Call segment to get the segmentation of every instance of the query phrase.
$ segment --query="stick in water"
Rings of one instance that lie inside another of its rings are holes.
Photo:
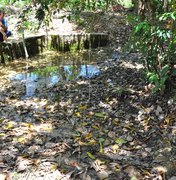
[[[29,56],[28,53],[25,42],[24,29],[22,29],[22,36],[23,46],[25,53],[25,57],[27,60]]]
[[[28,69],[28,60],[29,56],[26,45],[25,40],[24,32],[24,28],[22,28],[22,38],[23,46],[25,53],[25,57],[27,64],[26,65],[26,69]]]

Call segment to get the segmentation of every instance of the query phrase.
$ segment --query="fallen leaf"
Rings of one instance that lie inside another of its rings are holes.
[[[20,137],[16,140],[20,143],[25,143],[26,139],[26,137],[24,136]]]
[[[31,163],[32,161],[32,165],[33,164],[37,166],[41,163],[41,160],[39,159],[32,159]]]
[[[92,133],[87,133],[84,138],[87,140],[91,138],[93,136]]]
[[[26,170],[27,166],[28,167],[26,162],[24,161],[20,161],[18,164],[17,168],[17,172],[21,172],[25,170]]]
[[[14,128],[14,123],[12,122],[11,122],[7,123],[8,124],[4,127],[7,129],[11,129]]]
[[[81,145],[86,145],[86,143],[85,143],[80,140],[79,139],[78,143],[81,147]]]
[[[51,166],[50,169],[50,170],[54,171],[59,167],[57,166],[59,165],[55,164]]]
[[[105,116],[105,114],[103,113],[95,113],[95,116],[100,118],[104,118]]]
[[[85,153],[92,159],[94,160],[96,158],[89,152]]]
[[[165,119],[166,125],[169,125],[171,120],[171,119],[168,115]]]
[[[101,128],[95,125],[92,125],[92,129],[93,128],[97,130],[99,130]]]
[[[97,173],[98,176],[101,180],[106,179],[109,177],[109,173],[104,170],[102,170]]]
[[[79,166],[79,165],[77,161],[74,160],[70,162],[70,165],[77,168],[79,170],[83,169]]]
[[[80,112],[76,112],[75,114],[77,117],[81,117],[81,116]]]
[[[87,106],[80,106],[78,109],[81,111],[83,111],[87,109]]]
[[[1,133],[0,132],[0,137],[2,137],[6,135],[7,134]]]
[[[126,143],[127,143],[127,141],[121,138],[119,138],[115,140],[116,143],[120,145],[122,145]]]
[[[96,140],[92,139],[90,140],[89,140],[87,144],[89,145],[93,145],[97,144]]]

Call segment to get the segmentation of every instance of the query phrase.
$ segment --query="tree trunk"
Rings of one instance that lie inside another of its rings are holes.
[[[165,13],[166,12],[168,11],[168,0],[162,0],[162,5]]]

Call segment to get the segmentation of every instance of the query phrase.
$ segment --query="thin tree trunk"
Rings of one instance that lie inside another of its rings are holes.
[[[168,0],[162,0],[163,2],[162,3],[164,11],[165,12],[169,11],[168,10]]]
[[[22,36],[23,46],[25,53],[25,57],[27,60],[29,56],[28,53],[27,48],[25,42],[24,30],[23,29]]]

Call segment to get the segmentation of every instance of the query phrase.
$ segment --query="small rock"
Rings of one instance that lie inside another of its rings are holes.
[[[164,114],[160,114],[162,115],[159,115],[158,119],[161,120],[163,120],[165,118]]]
[[[113,138],[115,138],[116,135],[115,132],[111,131],[109,132],[108,133],[108,137]]]
[[[137,150],[142,148],[142,146],[140,145],[138,145],[134,148]]]
[[[146,114],[145,113],[145,111],[143,110],[141,110],[137,113],[140,115]]]
[[[127,173],[129,177],[133,177],[134,180],[141,179],[141,175],[139,171],[139,170],[132,166],[127,166],[129,167],[125,167],[127,168],[123,171]]]
[[[28,167],[26,162],[25,161],[21,161],[20,163],[19,161],[17,168],[17,172],[21,172],[26,170],[27,168]]]
[[[157,106],[157,108],[155,112],[155,113],[158,117],[159,115],[162,111],[162,108],[159,106]]]
[[[145,119],[145,115],[140,115],[140,113],[137,117],[139,122],[140,121],[141,121]]]
[[[46,148],[54,148],[55,147],[55,143],[49,142],[48,141],[45,145]]]
[[[148,153],[146,152],[141,152],[142,157],[144,158],[148,156]]]
[[[100,170],[97,174],[100,179],[105,179],[109,177],[109,173],[103,170],[101,172]]]
[[[111,79],[108,79],[107,82],[110,83],[111,81]]]
[[[132,138],[129,134],[129,137],[128,135],[126,139],[128,139],[126,140],[130,142],[133,141],[133,136]]]
[[[153,150],[150,148],[145,148],[145,151],[150,152]]]
[[[169,99],[167,103],[168,103],[169,107],[170,106],[173,104],[174,100],[173,99]]]

